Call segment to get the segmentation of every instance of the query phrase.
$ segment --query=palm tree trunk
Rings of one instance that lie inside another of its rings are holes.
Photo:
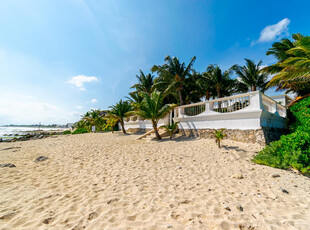
[[[181,90],[178,90],[179,102],[180,100],[180,106],[182,106],[184,104],[182,96]]]
[[[126,133],[126,131],[124,127],[124,121],[122,120],[119,122],[121,123],[122,131],[125,135]]]
[[[157,127],[157,123],[156,123],[152,121],[153,126],[156,137],[157,140],[161,140],[162,138],[158,132]]]
[[[251,86],[251,91],[256,91],[256,86],[254,85]]]
[[[206,91],[206,100],[209,100],[210,98],[210,92],[208,91]]]

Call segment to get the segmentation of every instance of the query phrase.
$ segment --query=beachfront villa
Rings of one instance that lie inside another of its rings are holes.
[[[251,142],[263,144],[267,144],[274,140],[278,140],[281,135],[287,132],[287,106],[293,99],[286,95],[269,97],[258,91],[246,93],[197,103],[180,106],[175,108],[166,119],[160,120],[158,126],[164,125],[172,121],[179,122],[179,129],[182,134],[188,136],[210,137],[214,129],[226,128],[227,138],[238,141],[247,142]],[[144,120],[136,116],[132,116],[125,121],[125,128],[128,132],[139,133],[144,133],[153,129],[151,122],[148,120]]]

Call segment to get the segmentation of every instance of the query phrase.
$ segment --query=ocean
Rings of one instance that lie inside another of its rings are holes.
[[[12,137],[26,134],[28,131],[29,133],[32,131],[38,131],[39,129],[38,127],[1,127],[0,125],[0,138],[4,139],[3,140],[12,138]],[[66,128],[39,128],[41,129],[39,130],[48,131],[66,130]],[[8,136],[9,135],[11,136]]]

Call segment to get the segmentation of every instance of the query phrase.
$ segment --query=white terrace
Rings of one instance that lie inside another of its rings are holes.
[[[273,128],[278,128],[283,129],[287,128],[286,107],[269,97],[258,91],[248,93],[197,103],[177,107],[171,112],[169,117],[160,121],[158,125],[160,126],[169,123],[172,119],[176,122],[180,122],[179,125],[180,129],[187,130],[214,129],[225,128],[225,129],[250,130],[256,130],[264,128],[262,127]],[[144,131],[152,129],[152,123],[148,120],[143,120],[134,116],[127,119],[125,123],[125,128],[126,130],[130,129]]]

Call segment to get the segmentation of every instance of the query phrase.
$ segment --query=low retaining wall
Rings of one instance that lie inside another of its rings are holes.
[[[250,130],[230,129],[226,129],[225,132],[228,135],[224,138],[227,139],[247,143],[257,143],[263,145],[268,144],[273,141],[279,140],[281,135],[287,134],[287,130],[278,128],[262,127],[262,129]],[[204,138],[213,139],[214,129],[200,129],[196,130],[192,129],[180,129],[178,132],[184,136],[193,137],[199,137]],[[153,129],[130,128],[127,131],[128,133],[143,134]]]
[[[224,138],[227,139],[248,143],[257,143],[263,145],[268,144],[273,141],[279,140],[280,136],[287,133],[286,129],[263,127],[262,129],[250,130],[228,129],[224,132],[228,135]],[[210,138],[210,139],[214,138],[213,133],[214,133],[214,129],[200,129],[196,130],[190,129],[183,129],[179,131],[181,134],[186,136],[193,137]]]
[[[126,132],[136,134],[142,134],[152,130],[153,129],[138,128],[128,128],[130,129],[126,130]]]

